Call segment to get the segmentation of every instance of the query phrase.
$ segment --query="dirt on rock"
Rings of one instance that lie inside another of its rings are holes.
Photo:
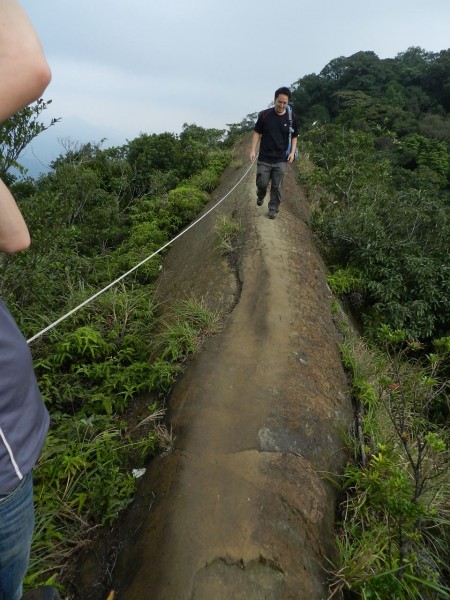
[[[351,404],[339,350],[339,341],[331,313],[332,296],[326,282],[325,268],[308,228],[308,207],[301,188],[295,182],[295,168],[290,167],[283,183],[283,201],[276,219],[267,218],[267,205],[256,206],[255,164],[247,175],[249,138],[244,139],[205,212],[228,194],[218,207],[178,240],[166,255],[156,294],[166,306],[187,297],[203,298],[208,307],[228,314],[223,332],[208,339],[176,384],[169,400],[169,422],[175,436],[174,451],[154,460],[140,482],[135,504],[128,511],[123,527],[126,534],[110,580],[117,600],[265,600],[292,599],[324,600],[328,597],[327,570],[335,555],[334,538],[335,494],[324,474],[340,472],[345,458],[342,432],[351,422]],[[241,222],[241,230],[232,262],[221,254],[215,226],[221,213]]]

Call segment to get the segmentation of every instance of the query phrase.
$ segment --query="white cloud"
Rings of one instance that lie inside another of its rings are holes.
[[[420,46],[431,52],[448,48],[448,24],[450,20],[450,3],[446,0],[371,0],[315,0],[299,0],[281,4],[268,0],[172,0],[168,2],[151,3],[146,0],[131,0],[125,3],[114,0],[45,0],[21,0],[41,37],[53,74],[53,80],[44,97],[53,99],[50,116],[82,120],[97,130],[109,130],[130,140],[140,132],[180,131],[184,122],[220,128],[268,105],[277,86],[292,84],[306,74],[320,71],[333,58],[350,55],[361,50],[372,50],[381,58],[392,57],[412,46]]]

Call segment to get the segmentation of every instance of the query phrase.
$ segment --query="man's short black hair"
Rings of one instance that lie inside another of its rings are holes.
[[[291,96],[291,92],[289,88],[287,87],[279,87],[275,92],[275,100],[279,95],[283,94],[288,96],[288,100],[290,101]]]

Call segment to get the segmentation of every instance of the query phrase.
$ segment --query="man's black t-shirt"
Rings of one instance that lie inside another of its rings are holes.
[[[273,163],[286,161],[287,158],[286,153],[289,141],[289,115],[287,110],[283,115],[278,115],[273,107],[260,112],[254,128],[254,131],[262,135],[259,152],[258,161],[263,162]],[[292,126],[293,130],[292,137],[298,137],[298,130],[295,116],[293,116]]]

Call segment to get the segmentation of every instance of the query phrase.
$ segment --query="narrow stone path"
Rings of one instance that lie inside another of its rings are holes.
[[[333,554],[335,496],[321,473],[339,471],[344,460],[341,430],[350,422],[351,410],[330,308],[331,299],[322,264],[302,215],[306,213],[306,204],[290,170],[284,182],[285,201],[276,220],[267,219],[267,207],[256,207],[254,170],[219,209],[242,222],[238,264],[239,284],[217,249],[217,239],[212,233],[217,214],[213,214],[176,243],[166,258],[158,293],[167,300],[199,292],[211,303],[233,308],[222,333],[208,340],[175,387],[170,400],[170,422],[176,437],[174,452],[154,461],[139,489],[139,517],[130,517],[134,533],[123,547],[112,578],[117,600],[224,600],[327,599],[326,569]],[[245,164],[238,170],[229,173],[217,195],[231,187],[249,165]],[[241,148],[243,161],[247,149]],[[142,513],[146,501],[149,509]]]

